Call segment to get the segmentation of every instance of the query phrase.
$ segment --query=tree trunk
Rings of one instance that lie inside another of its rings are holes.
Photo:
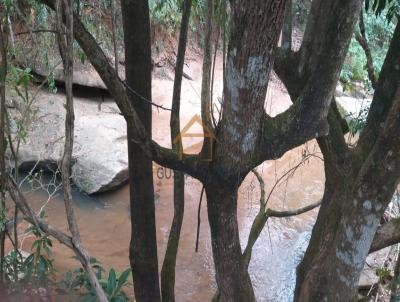
[[[155,302],[160,301],[155,218],[155,212],[152,169],[152,162],[143,152],[141,147],[132,140],[135,130],[128,127],[128,143],[130,194],[130,207],[132,226],[130,249],[130,260],[133,273],[133,280],[136,300],[140,302],[144,301]],[[128,1],[128,0],[121,1],[123,18],[126,61],[126,79],[127,85],[146,99],[151,100],[151,63],[150,30],[149,10],[147,1],[141,0]],[[152,111],[151,104],[143,100],[136,95],[130,94],[130,99],[149,136],[151,137],[152,117]]]
[[[228,186],[225,184],[213,184],[205,185],[207,200],[208,216],[211,232],[212,248],[216,274],[216,279],[220,295],[219,301],[247,301],[245,302],[255,301],[255,298],[250,278],[243,260],[239,237],[237,217],[237,198],[238,186]]]
[[[295,301],[301,302],[306,301],[336,301],[341,302],[354,301],[357,296],[358,282],[371,244],[385,207],[378,202],[365,198],[356,198],[352,195],[342,194],[336,191],[329,201],[325,200],[329,205],[320,211],[313,231],[312,238],[304,258],[298,268]],[[341,183],[336,188],[344,188],[347,184]],[[361,187],[355,191],[364,192]]]
[[[295,297],[295,301],[352,301],[356,298],[359,278],[383,213],[391,199],[399,181],[400,174],[396,167],[400,161],[399,117],[400,111],[400,89],[398,83],[399,72],[394,62],[398,62],[400,51],[399,37],[400,29],[398,24],[381,72],[365,128],[355,149],[349,150],[344,142],[342,133],[339,129],[337,117],[330,113],[329,117],[330,131],[329,136],[317,140],[324,156],[326,181],[323,203],[313,230],[310,243],[303,259],[298,268]]]
[[[6,117],[6,87],[7,65],[7,52],[8,36],[6,23],[7,15],[4,11],[0,17],[0,90],[0,219],[2,224],[6,217],[6,206],[5,204],[6,198],[5,194],[6,168],[5,154],[6,150],[5,125]],[[0,225],[0,292],[8,301],[4,274],[5,240],[6,232],[3,225]]]
[[[174,215],[171,227],[161,273],[161,296],[163,302],[175,302],[175,274],[176,262],[184,213],[184,202],[185,182],[184,173],[180,171],[174,171]],[[171,114],[170,120],[171,138],[171,144],[174,151],[178,154],[182,147],[182,143],[180,139],[177,143],[175,139],[180,134],[180,109],[181,89],[187,40],[187,36],[189,24],[191,8],[191,0],[184,0],[183,9],[176,64]]]
[[[282,49],[287,50],[291,50],[292,46],[292,0],[288,0],[286,6],[285,13],[285,17],[282,32],[282,39],[281,46],[282,44]]]

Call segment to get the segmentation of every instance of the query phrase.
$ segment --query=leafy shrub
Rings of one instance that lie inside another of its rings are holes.
[[[123,288],[127,283],[131,270],[128,269],[119,274],[111,267],[106,278],[105,271],[101,263],[94,258],[90,259],[91,264],[102,287],[110,302],[125,302],[129,300],[127,296],[123,291]],[[92,286],[86,273],[82,268],[75,269],[77,270],[67,272],[65,279],[59,283],[59,287],[68,292],[81,294],[81,300],[84,302],[93,302],[97,301],[95,289]]]
[[[386,55],[395,26],[393,22],[387,20],[386,16],[382,15],[376,16],[373,12],[364,13],[364,19],[366,32],[366,36],[372,55],[374,63],[374,71],[376,76],[378,77]],[[366,64],[366,57],[363,49],[362,48],[353,36],[351,41],[346,59],[342,69],[340,79],[345,85],[350,83],[352,81],[363,81],[366,87],[370,88],[371,84],[368,78]],[[359,32],[358,25],[355,33]]]

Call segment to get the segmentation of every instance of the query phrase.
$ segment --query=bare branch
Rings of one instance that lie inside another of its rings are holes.
[[[195,250],[196,254],[198,252],[199,242],[200,229],[201,221],[201,208],[204,191],[204,186],[203,186],[201,191],[198,208],[197,215],[197,224],[196,241]]]
[[[378,136],[382,129],[385,120],[390,111],[392,104],[395,99],[395,94],[400,82],[400,69],[396,67],[400,56],[400,22],[398,22],[395,29],[386,57],[382,67],[368,115],[366,124],[361,134],[356,147],[356,152],[366,158],[371,150]]]
[[[317,207],[321,205],[321,200],[310,205],[298,209],[285,211],[274,211],[276,210],[269,209],[266,211],[266,215],[270,217],[274,217],[278,218],[289,217],[299,215],[312,210]]]
[[[58,35],[58,41],[60,52],[63,62],[65,80],[66,96],[66,100],[65,137],[64,152],[62,160],[62,177],[64,196],[64,201],[69,229],[72,235],[72,242],[76,254],[81,260],[82,265],[87,273],[91,284],[95,290],[97,297],[100,302],[108,302],[107,297],[90,263],[90,258],[86,250],[83,246],[81,240],[78,226],[74,212],[72,203],[72,199],[70,177],[72,152],[73,148],[74,128],[74,112],[72,86],[73,78],[73,43],[74,39],[73,34],[73,5],[72,0],[57,0],[56,5],[56,20],[58,32],[61,33],[65,32],[65,35]],[[65,27],[62,23],[65,16]]]
[[[15,33],[15,36],[26,35],[26,34],[47,33],[52,33],[56,34],[59,33],[55,30],[47,29],[38,29],[36,30],[26,31]]]
[[[292,47],[292,27],[293,29],[292,22],[292,0],[288,0],[286,5],[285,14],[285,18],[282,31],[282,41],[281,45],[284,50],[288,50],[290,51]]]
[[[210,81],[212,61],[211,37],[212,33],[213,1],[211,0],[205,0],[205,23],[204,46],[203,64],[202,71],[202,77],[201,100],[201,115],[204,125],[211,129],[212,125],[211,116],[210,85]]]
[[[85,270],[88,274],[90,280],[94,283],[97,278],[90,263],[89,257],[86,252],[81,245],[74,242],[73,238],[64,233],[57,228],[49,224],[35,214],[25,197],[20,190],[18,186],[10,175],[7,178],[7,189],[10,194],[11,198],[15,203],[23,214],[25,220],[32,224],[36,226],[40,232],[48,235],[53,237],[61,243],[69,248],[74,251]],[[96,285],[95,292],[102,291],[101,285],[97,282]],[[102,302],[107,302],[108,300],[104,294],[104,298],[98,298]]]
[[[370,249],[368,253],[372,253],[379,250],[395,244],[400,243],[400,218],[395,218],[384,224],[379,227],[376,232]]]
[[[183,172],[175,171],[174,174],[174,214],[169,236],[161,273],[161,289],[162,301],[175,301],[175,275],[176,261],[179,244],[184,213],[184,205],[185,199],[184,195],[185,189],[185,178]],[[172,110],[170,118],[171,139],[171,143],[173,150],[176,154],[183,152],[182,139],[175,140],[180,136],[180,111],[181,89],[186,48],[192,0],[185,0],[183,4],[183,9],[176,64],[172,103]]]
[[[5,200],[6,164],[5,158],[6,146],[5,128],[6,116],[6,86],[7,64],[8,33],[8,14],[6,9],[2,6],[0,14],[0,220],[4,221],[7,216],[5,204]],[[0,292],[2,293],[4,289],[4,267],[3,263],[5,254],[5,240],[6,232],[5,225],[1,225],[0,228]]]
[[[113,97],[126,120],[128,128],[132,130],[133,137],[129,138],[139,145],[147,156],[159,164],[175,170],[183,171],[196,178],[200,179],[205,177],[205,166],[204,162],[199,160],[197,155],[184,155],[183,160],[170,149],[162,147],[154,141],[149,136],[145,128],[131,102],[126,90],[125,86],[116,73],[115,69],[111,66],[106,56],[94,38],[85,28],[78,16],[74,15],[74,36],[77,41],[100,76]],[[55,7],[55,0],[39,0],[54,10]]]
[[[374,70],[372,54],[367,40],[366,35],[364,20],[364,15],[362,10],[360,13],[359,21],[359,25],[360,33],[355,33],[355,37],[357,41],[363,49],[366,56],[367,61],[366,65],[369,79],[371,82],[373,88],[376,89],[377,81]]]

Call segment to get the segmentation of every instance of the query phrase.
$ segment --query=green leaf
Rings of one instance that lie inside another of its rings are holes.
[[[107,288],[107,290],[110,294],[110,295],[112,294],[114,289],[116,286],[116,274],[114,269],[112,267],[109,272]]]
[[[117,285],[116,292],[119,292],[121,289],[125,284],[126,283],[131,271],[131,269],[128,269],[123,272],[122,273],[118,279],[118,283]]]

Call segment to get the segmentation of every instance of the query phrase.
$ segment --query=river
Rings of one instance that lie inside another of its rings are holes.
[[[267,301],[282,302],[291,301],[295,277],[295,269],[307,245],[311,229],[317,213],[317,209],[310,212],[291,218],[270,219],[255,246],[249,269],[258,301]],[[101,261],[106,268],[113,267],[119,270],[129,268],[128,249],[130,234],[129,201],[129,189],[126,185],[114,191],[90,196],[80,193],[75,187],[73,196],[75,209],[83,242],[91,255]],[[201,223],[199,253],[195,253],[195,241],[197,221],[197,212],[201,188],[200,182],[187,176],[185,187],[185,212],[176,268],[176,297],[178,302],[194,301],[209,301],[215,289],[215,284],[210,237],[205,200],[201,210]],[[274,191],[268,205],[274,209],[295,209],[318,201],[322,196],[324,184],[323,162],[315,156],[309,160]],[[156,198],[156,216],[159,263],[161,267],[173,214],[173,187],[171,171],[154,165],[154,186]],[[248,174],[239,191],[238,215],[242,247],[245,246],[252,221],[258,211],[259,185],[253,174]],[[301,160],[305,149],[311,153],[319,153],[316,143],[312,142],[288,152],[281,158],[275,161],[267,161],[257,168],[264,178],[267,195],[278,178]],[[190,70],[186,71],[194,78],[193,82],[185,80],[182,89],[182,100],[181,119],[182,127],[196,114],[200,114],[199,103],[199,94],[201,82],[201,61],[190,62]],[[60,191],[50,199],[45,208],[49,222],[67,232],[65,212]],[[266,100],[266,111],[273,116],[287,108],[291,104],[288,95],[272,82]],[[169,146],[169,112],[153,110],[153,139],[165,146]],[[55,242],[53,250],[54,263],[60,277],[67,271],[79,266],[70,250]],[[165,106],[170,105],[172,93],[172,80],[156,78],[153,82],[153,100]],[[49,194],[42,190],[33,190],[26,184],[23,188],[29,201],[35,209],[39,209],[47,200]],[[216,92],[222,92],[222,71],[218,64],[216,70]],[[200,147],[195,139],[184,142],[185,149],[194,151]],[[28,236],[23,242],[23,249],[29,250],[33,239]],[[19,227],[21,233],[26,225],[22,223]],[[132,295],[132,287],[127,291]]]
[[[250,272],[258,301],[290,301],[294,285],[296,266],[306,247],[317,209],[296,217],[271,219],[263,231],[255,246],[250,266]],[[121,270],[129,267],[128,248],[130,233],[129,206],[129,186],[124,186],[115,191],[91,196],[80,193],[75,187],[73,196],[76,213],[84,244],[88,248],[90,255],[101,261],[106,268],[111,267]],[[206,201],[202,207],[199,252],[195,253],[195,242],[197,219],[197,212],[201,186],[197,180],[187,176],[185,190],[185,212],[176,270],[176,291],[177,301],[209,301],[215,288],[211,243],[206,211]],[[276,209],[295,209],[317,201],[321,196],[323,188],[323,163],[315,157],[297,171],[295,175],[276,189],[269,202],[270,207]],[[159,261],[161,266],[173,214],[172,183],[171,171],[155,166],[154,180],[156,199],[157,234]],[[253,174],[249,174],[239,190],[238,216],[242,246],[245,245],[252,221],[258,211],[259,185]],[[301,159],[303,147],[291,151],[279,160],[265,163],[258,168],[264,178],[268,193],[276,179]],[[64,206],[61,192],[54,195],[44,209],[50,222],[67,232]],[[56,243],[52,251],[56,268],[60,277],[68,270],[78,267],[79,263],[72,259],[73,254],[66,248]],[[39,209],[49,197],[45,190],[32,190],[27,184],[23,189],[34,208]],[[28,251],[33,238],[29,237],[24,240],[22,248]]]

